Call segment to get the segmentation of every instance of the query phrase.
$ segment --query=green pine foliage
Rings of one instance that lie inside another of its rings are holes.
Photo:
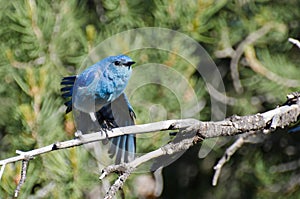
[[[71,114],[65,115],[63,101],[60,96],[60,81],[63,76],[72,75],[98,60],[90,60],[92,54],[99,43],[112,36],[123,31],[145,27],[158,27],[171,29],[189,36],[204,46],[219,68],[226,88],[225,94],[235,99],[234,104],[227,104],[227,115],[245,115],[265,111],[283,103],[287,93],[299,90],[300,84],[290,85],[288,79],[300,82],[299,57],[300,50],[288,42],[288,37],[299,38],[300,30],[300,0],[280,1],[246,1],[240,0],[224,1],[182,1],[102,0],[38,1],[34,0],[14,1],[2,1],[0,5],[0,95],[0,160],[14,156],[16,150],[26,151],[49,145],[54,142],[72,139],[75,129]],[[270,170],[274,165],[299,159],[299,134],[287,134],[285,130],[264,136],[257,136],[259,141],[243,146],[224,167],[217,187],[210,187],[214,165],[235,138],[219,138],[220,144],[204,159],[197,159],[199,145],[189,150],[185,155],[164,170],[164,185],[163,198],[256,198],[298,198],[300,194],[299,183],[292,181],[293,177],[299,175],[299,168],[283,173],[275,173]],[[20,198],[102,198],[108,186],[116,176],[102,182],[98,180],[101,164],[95,159],[95,155],[84,146],[43,154],[30,161],[26,181],[21,190]],[[198,101],[206,105],[199,113],[185,114],[196,119],[211,120],[210,96],[205,87],[205,82],[188,60],[176,55],[177,45],[172,43],[172,53],[157,49],[141,49],[127,53],[139,64],[134,68],[144,64],[157,63],[173,69],[182,75],[192,87],[197,96]],[[150,84],[137,89],[130,99],[137,115],[138,124],[183,117],[181,103],[176,95],[166,87],[155,84]],[[243,92],[237,92],[233,85],[230,66],[231,58],[227,56],[219,57],[218,52],[227,48],[236,49],[250,34],[265,26],[270,26],[269,30],[257,40],[247,45],[238,64],[238,70]],[[21,161],[7,165],[0,183],[0,198],[11,198],[20,178]],[[138,136],[137,145],[138,152],[149,152],[173,139],[166,133]],[[134,183],[139,174],[131,176],[124,188],[126,198],[136,198],[141,197]],[[253,70],[247,61],[248,58],[258,60],[268,73]],[[111,55],[117,51],[111,45],[99,50]],[[158,83],[166,81],[163,74],[148,74],[155,76]],[[127,52],[128,47],[125,41],[118,46],[123,52]],[[180,96],[187,101],[190,94],[188,90]],[[194,49],[186,47],[185,53],[191,55]],[[185,102],[186,110],[196,109]],[[275,74],[275,78],[268,77],[270,73]],[[195,61],[200,58],[191,56]]]

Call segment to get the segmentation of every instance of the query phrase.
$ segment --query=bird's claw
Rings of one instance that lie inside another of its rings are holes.
[[[78,130],[74,133],[75,137],[75,138],[80,139],[82,139],[82,135],[83,135],[81,131],[79,130]]]
[[[105,134],[106,138],[102,141],[104,143],[102,144],[107,144],[109,140],[108,138],[108,134],[107,131],[111,129],[103,128],[101,128],[100,131],[101,135]]]

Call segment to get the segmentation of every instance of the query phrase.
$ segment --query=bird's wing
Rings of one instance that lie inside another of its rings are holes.
[[[68,100],[64,104],[67,106],[66,113],[73,111],[73,113],[77,130],[79,130],[83,133],[91,132],[100,130],[100,125],[99,127],[98,121],[95,120],[96,116],[95,113],[85,113],[79,110],[73,110],[72,103],[73,88],[74,88],[75,81],[78,81],[77,86],[79,82],[80,87],[81,86],[87,86],[87,84],[92,82],[90,81],[87,83],[83,83],[84,77],[88,77],[87,76],[83,76],[83,78],[78,78],[78,76],[70,76],[66,77],[63,77],[62,82],[61,80],[62,89],[61,87],[62,97]],[[90,115],[93,114],[95,115]]]
[[[125,94],[123,93],[115,100],[111,103],[105,106],[96,113],[100,125],[105,128],[113,128],[134,125],[135,114],[132,107],[129,102]],[[135,151],[136,139],[134,135],[123,135],[110,139],[110,145],[109,152],[111,157],[115,156],[115,163],[118,164],[122,162],[128,162],[133,160],[134,158]]]
[[[94,66],[92,67],[91,67],[87,69],[82,73],[80,74],[76,80],[76,86],[80,87],[78,88],[86,87],[93,83],[93,81],[101,75],[101,74],[100,70],[96,70],[98,69]]]
[[[133,109],[128,100],[125,94],[121,94],[117,99],[103,107],[96,113],[97,123],[91,118],[90,114],[82,112],[78,110],[73,110],[76,124],[76,128],[84,133],[91,131],[96,131],[100,129],[111,128],[134,125],[135,114]],[[111,139],[110,147],[109,152],[111,157],[116,156],[116,164],[123,162],[128,162],[134,159],[135,150],[136,143],[136,139],[134,135],[125,135],[123,136],[119,136]],[[61,89],[62,95],[65,99],[69,100],[63,104],[67,105],[66,113],[72,112],[72,100],[73,88],[75,81],[78,81],[77,76],[70,76],[68,77],[64,77],[61,82],[62,87]],[[84,81],[78,82],[80,86],[87,86],[87,83],[83,83]],[[90,84],[93,81],[89,81]]]

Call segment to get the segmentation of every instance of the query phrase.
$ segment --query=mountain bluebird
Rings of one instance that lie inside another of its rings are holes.
[[[135,114],[124,92],[124,91],[132,72],[131,66],[135,63],[132,59],[124,55],[110,56],[102,60],[86,69],[80,74],[76,76],[64,77],[61,83],[64,87],[60,90],[63,92],[62,97],[71,99],[64,104],[67,106],[66,113],[73,111],[76,127],[80,132],[85,133],[124,126],[134,125]],[[116,164],[133,160],[135,151],[135,135],[123,135],[111,139],[111,143],[109,151],[111,157],[116,156],[115,159]]]

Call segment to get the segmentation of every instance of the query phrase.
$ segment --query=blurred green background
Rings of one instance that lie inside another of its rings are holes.
[[[232,100],[225,103],[228,116],[253,114],[271,109],[284,102],[286,94],[300,89],[299,49],[288,42],[288,37],[299,38],[300,32],[300,0],[283,1],[275,0],[253,0],[213,1],[209,0],[187,1],[116,0],[22,1],[0,1],[0,82],[0,160],[16,155],[15,150],[27,151],[48,145],[56,141],[72,139],[75,130],[71,114],[65,115],[63,101],[60,96],[60,81],[63,76],[76,74],[81,69],[88,56],[99,43],[120,32],[140,27],[161,27],[171,29],[187,35],[203,46],[214,60],[222,76],[227,95]],[[217,187],[212,187],[213,166],[237,137],[219,138],[217,147],[203,159],[198,158],[200,144],[190,149],[178,160],[163,170],[164,190],[158,198],[300,198],[299,139],[299,134],[288,134],[284,128],[268,135],[258,135],[242,147],[224,167]],[[99,165],[93,156],[84,146],[41,155],[30,162],[26,181],[21,190],[20,198],[101,198],[116,176],[102,182],[98,181]],[[164,87],[157,85],[148,85],[137,90],[130,100],[136,112],[138,124],[167,119],[180,118],[180,106],[173,93]],[[173,68],[188,79],[201,103],[205,105],[200,112],[193,115],[195,119],[210,120],[211,113],[210,102],[211,97],[205,88],[205,83],[195,68],[189,67],[189,63],[174,54],[153,49],[144,49],[128,53],[138,64],[159,63]],[[131,176],[124,186],[125,198],[156,198],[151,188],[152,173],[139,173]],[[21,163],[17,162],[6,166],[4,173],[0,182],[0,198],[11,198],[19,180]],[[153,150],[168,141],[169,137],[163,137],[158,134],[155,138],[137,140],[137,151],[142,152]],[[242,88],[238,86],[237,79],[232,77],[230,64],[235,57],[236,48],[241,52],[241,57],[238,61],[238,73]],[[283,173],[277,165],[292,162],[293,167]],[[250,40],[260,35],[254,42]],[[244,43],[246,48],[240,48]]]

